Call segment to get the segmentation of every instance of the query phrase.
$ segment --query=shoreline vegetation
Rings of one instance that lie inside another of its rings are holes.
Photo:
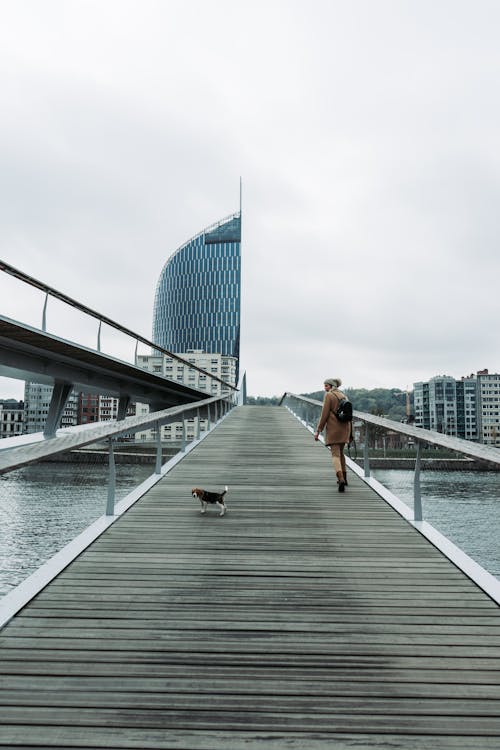
[[[406,420],[407,414],[407,392],[397,388],[387,389],[383,388],[369,389],[341,388],[353,404],[353,408],[359,411],[385,417],[398,422]],[[281,396],[266,397],[262,396],[247,396],[248,405],[258,405],[267,406],[280,404]],[[302,396],[323,402],[324,390],[314,392],[297,394]],[[410,413],[413,413],[413,391],[408,391],[409,399]]]

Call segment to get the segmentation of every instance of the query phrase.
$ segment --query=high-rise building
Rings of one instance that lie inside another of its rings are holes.
[[[427,382],[414,383],[415,425],[465,439],[500,447],[500,374],[490,374],[486,369],[457,380],[449,376],[435,376]]]
[[[174,252],[167,261],[161,272],[156,289],[153,317],[153,342],[164,348],[176,353],[196,350],[233,357],[239,361],[240,333],[241,255],[241,211],[205,229]]]

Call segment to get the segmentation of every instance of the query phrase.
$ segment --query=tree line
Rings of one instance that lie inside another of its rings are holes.
[[[385,416],[396,421],[400,421],[406,418],[406,392],[396,388],[387,389],[383,388],[369,389],[357,388],[348,388],[342,390],[352,403],[355,410],[368,413]],[[248,404],[261,406],[278,405],[282,398],[277,396],[269,397],[258,396],[254,397],[250,396],[246,398]],[[323,401],[324,390],[299,394],[308,398]],[[413,414],[413,401],[411,393],[411,411]]]

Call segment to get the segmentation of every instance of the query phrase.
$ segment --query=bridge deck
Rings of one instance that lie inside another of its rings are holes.
[[[356,477],[344,495],[337,493],[328,453],[282,408],[241,407],[48,587],[5,628],[0,637],[0,746],[40,748],[162,748],[218,750],[298,748],[498,748],[500,744],[500,616],[496,605]],[[220,519],[213,510],[202,517],[189,489],[193,486],[215,488],[229,484],[228,515]]]

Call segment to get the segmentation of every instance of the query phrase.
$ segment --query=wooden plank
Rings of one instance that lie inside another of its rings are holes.
[[[0,747],[168,748],[218,750],[259,747],[324,749],[333,747],[454,748],[500,746],[500,608],[355,476],[344,494],[338,494],[328,453],[282,408],[242,407],[231,414],[207,439],[75,561],[0,633]],[[189,492],[192,486],[215,488],[229,484],[227,515],[223,518],[210,511],[203,517]]]

